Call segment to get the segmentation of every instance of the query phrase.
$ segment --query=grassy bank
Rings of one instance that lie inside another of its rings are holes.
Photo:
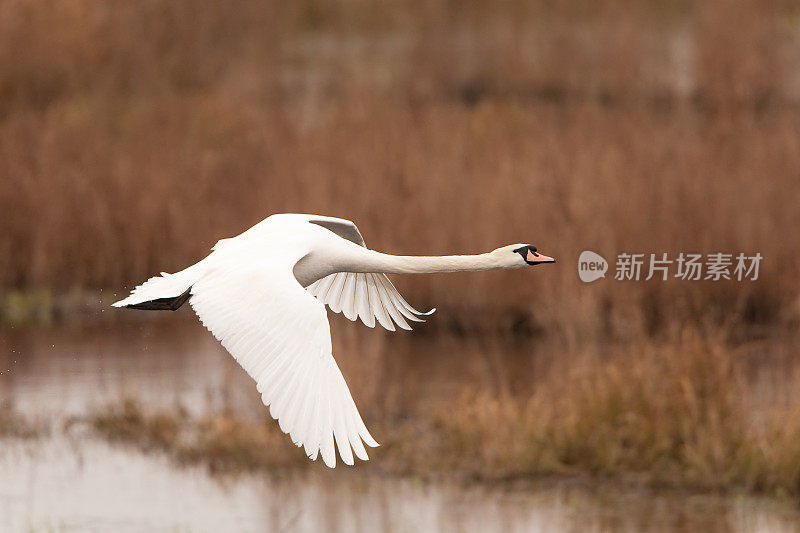
[[[675,342],[619,347],[605,354],[586,352],[569,358],[570,364],[552,365],[530,395],[499,394],[466,386],[444,401],[418,395],[376,408],[374,404],[359,400],[367,422],[382,447],[370,453],[373,460],[357,467],[402,474],[459,476],[468,479],[508,479],[547,476],[590,476],[651,485],[708,490],[740,490],[800,496],[800,456],[797,445],[800,429],[800,378],[793,376],[768,393],[746,375],[745,361],[719,340],[707,340],[689,331]],[[216,472],[259,471],[272,472],[294,467],[323,468],[321,464],[307,462],[301,449],[295,448],[272,420],[254,424],[227,411],[195,418],[180,409],[149,414],[132,398],[95,413],[90,421],[97,432],[107,438],[165,452],[181,463],[204,464]]]

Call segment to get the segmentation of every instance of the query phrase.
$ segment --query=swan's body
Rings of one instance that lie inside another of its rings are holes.
[[[352,320],[359,318],[370,328],[377,322],[393,332],[396,326],[410,330],[409,322],[429,314],[417,311],[403,299],[384,273],[413,273],[446,272],[516,268],[553,261],[529,245],[511,245],[480,255],[425,257],[389,255],[367,249],[357,228],[351,221],[314,215],[284,214],[271,216],[236,237],[219,241],[209,256],[182,271],[151,278],[113,306],[143,309],[178,309],[187,299],[201,320],[255,381],[270,414],[312,460],[321,454],[326,466],[335,467],[334,441],[344,463],[353,465],[353,453],[362,460],[369,460],[363,444],[379,446],[367,431],[332,354],[330,331],[324,304]]]

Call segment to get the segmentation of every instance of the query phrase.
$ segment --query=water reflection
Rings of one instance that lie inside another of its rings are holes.
[[[198,468],[176,468],[159,455],[145,455],[90,439],[77,447],[65,437],[34,443],[6,442],[0,449],[0,530],[193,531],[504,531],[794,531],[795,512],[773,502],[747,498],[722,499],[713,497],[611,490],[595,491],[583,485],[552,483],[516,488],[471,486],[363,476],[356,470],[316,471],[290,477],[241,476],[234,479],[214,479]]]

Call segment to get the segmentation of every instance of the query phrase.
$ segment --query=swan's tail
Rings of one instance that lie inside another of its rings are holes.
[[[160,276],[154,276],[135,288],[129,296],[112,304],[113,306],[147,310],[177,310],[190,298],[192,285],[201,277],[203,271],[202,261],[172,275],[163,271]]]

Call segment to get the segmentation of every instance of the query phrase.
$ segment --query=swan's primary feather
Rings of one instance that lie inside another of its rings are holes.
[[[436,309],[425,312],[421,312],[412,307],[400,294],[385,274],[377,273],[358,273],[338,272],[325,277],[311,284],[307,289],[334,312],[341,313],[351,321],[359,319],[370,328],[374,328],[376,319],[386,330],[395,331],[393,320],[403,329],[411,330],[408,320],[415,322],[425,322],[420,317],[432,314]],[[339,236],[366,248],[365,242],[356,225],[351,221],[329,217],[314,216],[307,221],[324,227]]]
[[[353,449],[359,458],[368,459],[361,440],[370,446],[377,446],[362,420],[343,377],[332,355],[330,331],[324,306],[298,284],[292,273],[291,265],[285,261],[267,261],[230,264],[210,270],[193,284],[190,304],[205,325],[257,383],[263,401],[284,432],[314,460],[320,453],[326,465],[335,466],[334,442],[344,463],[353,464]]]
[[[395,330],[393,319],[401,329],[411,330],[408,321],[423,322],[419,317],[432,314],[435,309],[425,313],[414,309],[400,294],[385,274],[373,273],[353,273],[342,272],[329,275],[311,284],[307,290],[335,312],[344,314],[347,318],[354,321],[359,319],[370,328],[375,327],[375,319],[385,328],[391,331]]]

